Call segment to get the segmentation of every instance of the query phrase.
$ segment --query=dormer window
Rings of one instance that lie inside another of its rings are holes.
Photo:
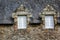
[[[21,4],[20,8],[17,9],[16,13],[13,13],[12,17],[13,15],[15,25],[17,29],[26,29],[29,23],[29,18],[31,17],[31,13],[29,13],[27,9],[24,9],[26,8],[22,5]]]
[[[54,29],[55,25],[56,23],[57,25],[57,15],[56,10],[53,10],[55,9],[51,7],[53,6],[47,5],[46,8],[44,8],[42,13],[39,15],[42,17],[43,25],[42,25],[44,29]]]

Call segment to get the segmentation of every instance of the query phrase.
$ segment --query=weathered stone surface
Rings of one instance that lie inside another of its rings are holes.
[[[48,30],[47,32],[43,29],[42,29],[41,25],[35,27],[31,26],[30,26],[25,30],[17,30],[15,33],[13,26],[14,25],[0,25],[0,40],[60,40],[60,27],[58,25],[57,27],[57,31],[55,30]]]

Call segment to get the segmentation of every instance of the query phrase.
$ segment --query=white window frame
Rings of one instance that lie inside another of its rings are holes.
[[[21,15],[17,17],[17,23],[18,27],[16,28],[21,29],[26,29],[27,27],[27,16],[22,15],[21,17]]]
[[[47,15],[49,16],[45,16],[45,29],[54,29],[54,16],[53,16]]]
[[[22,28],[18,27],[18,16],[26,16],[27,18],[26,17],[27,23],[26,27],[27,25],[28,27],[28,25],[30,21],[30,17],[32,17],[31,13],[25,12],[24,11],[22,12],[13,13],[12,17],[14,18],[14,23],[15,25],[14,30],[17,29],[15,30],[20,29],[27,29],[27,27],[26,28]]]

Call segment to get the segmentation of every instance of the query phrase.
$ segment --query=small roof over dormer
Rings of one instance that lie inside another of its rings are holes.
[[[32,17],[31,12],[30,14],[27,8],[24,8],[26,7],[22,4],[21,4],[12,15],[12,18],[15,18],[20,15],[25,15],[29,17]]]
[[[56,11],[52,6],[48,5],[42,10],[45,11]]]
[[[16,12],[20,12],[18,11],[22,12],[20,11],[29,12],[28,8],[26,8],[22,3],[16,10]]]
[[[41,14],[46,15],[58,14],[55,12],[57,12],[51,5],[47,5],[43,10],[41,13]]]

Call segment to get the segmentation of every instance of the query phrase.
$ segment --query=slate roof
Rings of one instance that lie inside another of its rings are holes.
[[[60,12],[60,0],[0,0],[0,24],[13,24],[14,22],[13,23],[12,14],[22,3],[26,8],[28,8],[28,9],[32,14],[33,15],[33,19],[36,19],[36,21],[37,21],[37,20],[40,21],[38,20],[39,14],[43,10],[43,8],[45,8],[45,7],[48,4],[52,6],[56,9],[57,12]],[[37,22],[36,22],[37,23]]]

